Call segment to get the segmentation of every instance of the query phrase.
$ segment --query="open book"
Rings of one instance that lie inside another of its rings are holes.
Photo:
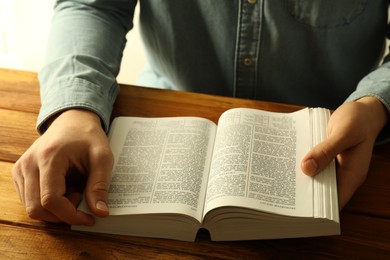
[[[73,230],[175,239],[189,241],[195,241],[199,228],[206,228],[210,233],[211,239],[215,241],[265,239],[316,236],[335,235],[340,233],[336,177],[334,162],[317,177],[308,177],[301,172],[300,165],[301,161],[310,148],[326,138],[329,110],[320,108],[306,108],[293,113],[276,113],[244,108],[235,108],[222,113],[217,126],[208,119],[193,117],[149,118],[129,117],[118,117],[113,121],[109,137],[115,160],[109,195],[110,217],[98,218],[94,227],[72,226]],[[84,199],[79,208],[84,211],[89,212]]]

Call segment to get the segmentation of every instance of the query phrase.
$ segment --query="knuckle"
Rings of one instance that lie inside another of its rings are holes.
[[[106,193],[108,192],[108,188],[109,186],[108,182],[103,181],[99,181],[99,182],[94,183],[91,188],[91,192],[92,191],[95,193]]]
[[[42,218],[42,209],[35,207],[26,207],[26,213],[29,218],[37,220],[41,220]]]
[[[55,196],[54,196],[50,194],[43,194],[41,197],[41,204],[43,208],[48,210],[53,208],[56,204],[56,201]]]
[[[334,158],[333,154],[330,148],[328,147],[322,147],[322,149],[320,151],[322,157],[328,162],[332,161]]]
[[[19,179],[22,174],[21,167],[20,168],[20,163],[18,160],[12,167],[11,173],[12,173],[13,180],[15,181]]]
[[[106,200],[108,195],[109,187],[108,183],[104,181],[98,181],[100,182],[96,182],[90,185],[89,186],[86,191],[87,199],[94,198],[97,200]]]
[[[93,155],[96,160],[113,161],[113,154],[110,148],[106,147],[98,149],[96,149],[93,153]]]
[[[20,157],[12,167],[11,172],[14,183],[17,184],[23,185],[25,178],[28,178],[28,176],[35,173],[36,165],[34,165],[35,160],[33,155],[29,153],[27,153]]]
[[[95,167],[99,164],[100,169],[97,169],[101,172],[111,171],[112,168],[114,163],[114,157],[112,152],[110,148],[103,148],[99,149],[95,149],[91,152],[90,157],[90,161],[92,165],[94,165],[95,170],[97,170]]]
[[[15,164],[12,169],[12,172],[14,176],[18,175],[22,175],[24,172],[28,172],[33,166],[35,161],[33,153],[25,152],[27,153],[23,154]]]
[[[51,158],[53,154],[57,153],[60,146],[59,144],[55,142],[51,142],[50,144],[45,145],[41,147],[37,153],[38,159],[40,161],[42,161],[48,158]]]

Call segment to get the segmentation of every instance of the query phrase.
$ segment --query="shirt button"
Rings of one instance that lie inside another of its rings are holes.
[[[253,62],[252,58],[248,57],[244,59],[244,65],[248,67],[252,65],[253,63]]]
[[[247,0],[249,4],[256,4],[257,2],[257,0]]]

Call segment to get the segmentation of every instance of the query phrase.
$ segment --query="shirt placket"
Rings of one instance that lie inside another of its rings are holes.
[[[258,55],[260,46],[262,12],[263,0],[241,0],[240,5],[238,23],[235,68],[235,96],[243,98],[255,98],[256,94],[257,76],[258,61],[259,59]]]

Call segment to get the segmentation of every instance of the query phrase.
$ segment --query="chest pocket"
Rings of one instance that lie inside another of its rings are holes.
[[[303,24],[316,28],[324,29],[342,26],[350,23],[360,15],[362,14],[366,7],[368,0],[287,0],[287,7],[290,14],[298,21]]]

